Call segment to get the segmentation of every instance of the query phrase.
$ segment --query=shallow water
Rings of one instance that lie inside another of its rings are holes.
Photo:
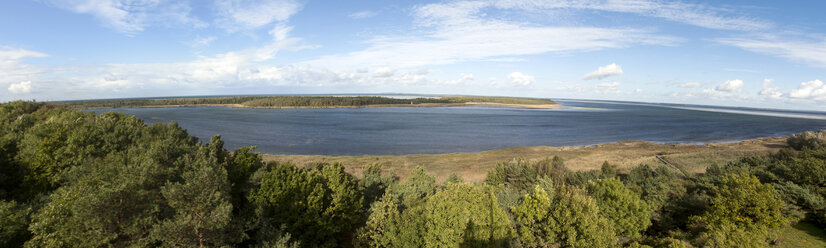
[[[742,140],[770,136],[780,136],[808,130],[826,129],[826,113],[664,104],[558,100],[562,105],[579,108],[551,110],[539,110],[483,107],[389,108],[285,109],[253,109],[218,107],[150,108],[126,108],[89,110],[94,112],[115,111],[137,116],[149,123],[176,121],[191,134],[206,142],[214,134],[221,134],[227,148],[233,149],[254,144],[259,152],[273,154],[371,155],[388,155],[430,153],[476,152],[494,149],[519,146],[578,146],[626,140],[642,140],[656,142],[700,143]]]

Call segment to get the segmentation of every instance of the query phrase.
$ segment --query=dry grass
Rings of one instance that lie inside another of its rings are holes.
[[[580,147],[550,147],[546,146],[528,147],[518,147],[494,150],[477,153],[423,154],[392,156],[332,156],[310,155],[263,155],[266,161],[291,162],[300,165],[318,162],[343,163],[350,173],[360,176],[363,165],[382,162],[385,172],[394,171],[403,179],[411,169],[418,165],[422,165],[440,181],[445,180],[453,171],[469,182],[481,182],[490,168],[494,167],[497,162],[507,161],[516,158],[535,160],[556,156],[563,158],[567,167],[573,170],[586,170],[599,169],[605,160],[617,166],[620,172],[627,172],[631,168],[640,164],[661,165],[656,156],[661,155],[670,162],[688,173],[703,173],[706,167],[715,163],[722,164],[747,156],[765,156],[786,146],[785,137],[771,137],[732,143],[716,143],[705,145],[675,144],[661,144],[639,141],[628,141]]]

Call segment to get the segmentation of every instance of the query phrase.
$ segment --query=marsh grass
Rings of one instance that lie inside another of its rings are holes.
[[[497,162],[509,161],[515,158],[522,158],[530,160],[538,160],[558,156],[564,159],[566,167],[574,171],[599,169],[605,160],[616,166],[620,173],[627,173],[632,167],[643,164],[661,167],[662,163],[655,156],[662,155],[679,169],[691,174],[703,173],[707,167],[713,164],[723,164],[748,156],[766,156],[786,146],[784,137],[771,137],[732,143],[716,143],[704,145],[678,144],[662,144],[640,141],[627,141],[580,147],[550,147],[544,146],[507,148],[474,153],[422,154],[391,156],[332,156],[310,155],[264,155],[264,160],[271,161],[290,162],[302,165],[321,162],[332,163],[343,163],[349,172],[359,176],[363,166],[372,163],[381,163],[384,173],[393,171],[403,179],[411,169],[418,165],[426,166],[428,172],[434,174],[438,181],[444,181],[451,173],[455,173],[470,182],[481,182],[490,168],[494,167]]]

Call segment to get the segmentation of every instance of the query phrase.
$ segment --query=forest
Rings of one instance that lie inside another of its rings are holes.
[[[76,101],[54,102],[55,105],[71,107],[76,109],[91,108],[149,107],[179,106],[214,105],[236,105],[242,107],[355,107],[375,105],[405,105],[436,104],[461,104],[471,102],[505,104],[542,105],[550,105],[556,103],[548,99],[542,99],[507,97],[452,96],[432,97],[424,97],[408,99],[374,96],[238,96],[234,97],[173,98],[147,99],[88,100],[84,101]]]
[[[767,247],[789,242],[776,234],[778,229],[803,222],[822,231],[826,225],[826,131],[800,133],[788,137],[788,147],[768,156],[750,157],[710,167],[702,174],[685,174],[670,167],[643,164],[621,173],[606,160],[600,170],[571,171],[559,156],[536,161],[520,159],[499,162],[488,173],[483,183],[468,183],[455,173],[441,183],[423,165],[415,168],[403,181],[377,164],[349,165],[363,167],[361,176],[345,173],[344,165],[319,163],[301,167],[289,163],[265,162],[252,146],[227,151],[219,135],[202,142],[173,122],[148,125],[136,117],[113,112],[96,115],[59,105],[29,101],[16,101],[0,105],[0,247]]]

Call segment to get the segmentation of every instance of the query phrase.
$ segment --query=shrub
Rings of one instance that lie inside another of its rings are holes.
[[[810,131],[794,134],[790,136],[787,140],[788,145],[798,150],[803,150],[804,148],[815,149],[820,149],[826,147],[826,130],[821,130],[816,132]]]

